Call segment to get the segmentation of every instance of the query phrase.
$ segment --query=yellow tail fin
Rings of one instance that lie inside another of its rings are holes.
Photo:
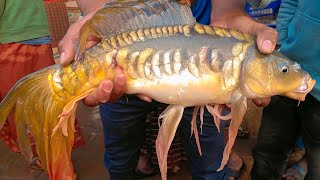
[[[20,149],[25,158],[30,161],[33,155],[27,134],[30,132],[35,139],[37,152],[41,161],[43,167],[47,172],[51,180],[52,179],[75,179],[71,159],[71,152],[74,140],[74,127],[75,111],[77,106],[77,102],[83,98],[93,90],[93,89],[87,91],[72,100],[61,101],[54,98],[54,91],[51,90],[48,79],[48,75],[56,68],[52,66],[29,75],[20,80],[11,90],[0,105],[0,130],[3,126],[7,116],[12,109],[15,108],[15,119],[17,130],[17,138]],[[62,130],[55,131],[61,126]]]

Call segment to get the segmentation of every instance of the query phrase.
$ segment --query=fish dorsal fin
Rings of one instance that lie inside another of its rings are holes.
[[[173,0],[116,0],[118,1],[107,2],[103,9],[99,10],[92,18],[85,23],[81,29],[81,31],[78,44],[76,45],[77,59],[81,57],[85,50],[86,42],[89,35],[94,35],[101,38],[103,40],[115,35],[127,32],[134,31],[141,29],[148,28],[166,26],[171,26],[191,24],[196,22],[188,5],[182,5]]]

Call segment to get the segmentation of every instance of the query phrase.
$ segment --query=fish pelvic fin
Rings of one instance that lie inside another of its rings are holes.
[[[163,119],[162,120],[162,124],[159,130],[159,132],[156,141],[156,149],[162,180],[166,180],[167,178],[167,158],[170,147],[175,135],[177,129],[182,117],[184,111],[184,107],[180,105],[169,105],[164,112],[159,118]]]
[[[244,116],[247,110],[247,101],[246,97],[242,96],[240,98],[239,96],[235,102],[231,104],[231,119],[228,132],[228,141],[225,147],[223,154],[223,156],[220,167],[219,168],[217,171],[218,171],[222,170],[227,163],[233,146],[235,142],[238,130],[242,122]]]
[[[94,88],[90,89],[75,97],[63,99],[57,99],[55,91],[51,89],[50,83],[48,77],[56,68],[49,67],[31,74],[18,81],[3,100],[0,105],[0,128],[2,128],[7,116],[12,109],[14,109],[17,134],[17,139],[19,147],[24,157],[29,161],[31,161],[33,155],[30,142],[28,137],[31,135],[34,139],[36,144],[36,150],[41,162],[42,168],[46,170],[50,179],[55,180],[65,179],[72,180],[76,178],[75,176],[71,159],[71,153],[74,141],[74,128],[75,114],[78,102],[89,94]]]
[[[191,122],[191,135],[194,134],[198,151],[200,155],[201,156],[202,156],[202,152],[200,142],[197,126],[197,122],[196,122],[197,120],[199,108],[203,109],[203,106],[195,106],[194,109]],[[202,129],[203,117],[203,113],[201,111],[200,115],[201,126],[200,124],[201,131]],[[200,110],[202,111],[204,110]]]

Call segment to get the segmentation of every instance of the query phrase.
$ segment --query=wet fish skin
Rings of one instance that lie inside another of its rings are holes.
[[[160,83],[164,79],[172,75],[177,79],[170,78],[177,83],[187,75],[189,79],[183,82],[189,82],[188,86],[193,82],[197,83],[203,77],[208,77],[214,75],[220,78],[220,83],[225,91],[238,82],[239,73],[228,66],[233,65],[234,59],[240,62],[244,59],[247,49],[253,45],[252,39],[245,39],[243,33],[224,33],[234,35],[230,37],[215,32],[228,32],[222,28],[212,27],[207,25],[195,24],[192,25],[157,28],[162,31],[152,31],[156,34],[146,37],[145,31],[148,35],[150,31],[140,30],[130,33],[131,40],[128,44],[116,37],[127,37],[127,33],[117,35],[105,40],[95,47],[86,52],[82,62],[75,63],[65,68],[60,68],[53,72],[49,78],[51,81],[51,87],[56,93],[62,96],[59,98],[74,97],[83,92],[89,88],[97,86],[101,80],[108,78],[112,78],[115,66],[122,66],[127,73],[128,85],[127,93],[138,93],[137,88],[141,90],[147,86],[145,86],[141,89],[140,84],[149,85],[156,89],[156,82]],[[207,84],[204,80],[202,83]],[[185,88],[189,88],[185,84]],[[171,99],[169,103],[173,103]],[[174,104],[180,103],[176,101]]]

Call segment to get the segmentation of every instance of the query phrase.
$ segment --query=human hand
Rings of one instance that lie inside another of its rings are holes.
[[[116,101],[119,98],[123,96],[125,90],[126,78],[123,72],[123,68],[118,67],[115,71],[115,76],[114,81],[108,80],[103,80],[99,85],[96,90],[89,94],[83,101],[85,105],[90,106],[95,106],[101,103],[112,102]],[[80,30],[83,25],[87,20],[91,18],[93,14],[88,14],[86,17],[70,26],[67,32],[63,38],[59,43],[58,47],[60,56],[60,61],[59,63],[63,66],[70,64],[73,60],[75,56],[74,44],[75,44],[79,37]],[[102,40],[95,36],[89,36],[86,45],[86,49],[90,48],[94,46]],[[151,98],[140,94],[136,95],[144,101],[151,102],[152,100]]]
[[[59,43],[58,47],[60,58],[59,63],[63,66],[65,66],[71,63],[74,59],[75,55],[75,51],[74,46],[77,41],[79,38],[80,30],[84,23],[91,18],[94,14],[93,12],[87,15],[82,19],[78,21],[71,25],[63,38]],[[87,49],[92,47],[99,43],[101,40],[100,38],[92,35],[89,35],[88,39],[87,40],[86,47]]]
[[[83,101],[84,104],[88,106],[95,106],[101,103],[111,102],[115,101],[123,95],[125,90],[126,78],[121,68],[116,68],[114,81],[108,80],[103,80],[99,85],[96,90],[89,94]],[[63,38],[59,43],[58,47],[60,56],[60,61],[59,63],[63,66],[70,64],[73,60],[75,56],[75,52],[74,45],[79,37],[80,30],[83,25],[87,20],[91,18],[93,14],[88,14],[87,16],[75,23],[70,26],[67,32]],[[89,36],[87,41],[86,48],[92,47],[101,41],[99,38],[94,36]]]
[[[125,88],[126,84],[126,78],[122,68],[120,67],[116,67],[115,72],[115,76],[113,81],[109,80],[103,80],[99,85],[96,90],[95,90],[86,97],[83,101],[84,104],[91,107],[95,106],[101,103],[112,102],[114,102],[124,95]]]
[[[278,37],[277,31],[276,30],[258,22],[247,16],[243,9],[246,1],[237,0],[232,0],[228,1],[222,0],[215,0],[213,6],[211,17],[211,25],[225,28],[238,30],[242,32],[257,36],[257,47],[261,53],[268,54],[274,51]],[[235,1],[231,3],[230,1]]]

